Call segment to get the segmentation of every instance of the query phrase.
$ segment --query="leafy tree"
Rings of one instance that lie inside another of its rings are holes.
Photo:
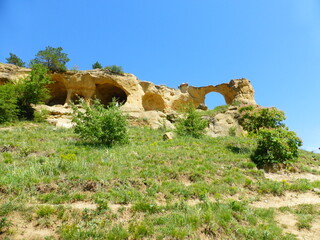
[[[188,105],[185,109],[185,113],[183,118],[179,119],[176,125],[176,131],[178,135],[183,136],[191,136],[195,138],[199,138],[204,135],[204,131],[205,129],[208,125],[208,121],[202,119],[200,115],[192,105]]]
[[[120,110],[120,109],[116,104],[115,99],[110,103],[107,109],[97,100],[94,100],[91,106],[89,106],[85,103],[83,99],[80,99],[81,106],[85,111],[81,111],[74,105],[72,105],[73,111],[73,120],[76,124],[75,128],[75,132],[80,135],[80,137],[90,142],[96,142],[105,144],[109,146],[116,144],[122,144],[128,141],[127,125],[127,120]]]
[[[63,49],[60,47],[56,48],[50,47],[52,46],[47,46],[45,50],[42,50],[37,53],[35,59],[31,60],[30,64],[31,64],[32,67],[34,64],[41,64],[48,68],[50,71],[57,72],[63,72],[67,70],[66,66],[64,65],[70,60],[67,56],[67,54],[62,52]]]
[[[258,145],[252,157],[253,161],[259,166],[262,166],[266,164],[283,163],[290,163],[295,160],[298,156],[298,147],[303,145],[301,139],[297,137],[295,132],[286,130],[285,128],[280,128],[276,129],[260,129],[258,133]]]
[[[5,59],[7,60],[7,63],[16,65],[17,66],[21,67],[25,67],[25,62],[24,62],[16,55],[12,53],[10,53],[10,57]]]
[[[103,68],[101,64],[97,61],[98,62],[95,62],[92,66],[93,69],[102,69]]]

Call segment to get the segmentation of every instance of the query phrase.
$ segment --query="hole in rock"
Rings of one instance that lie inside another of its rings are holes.
[[[212,93],[208,93],[205,97],[205,104],[208,108],[209,109],[213,109],[218,106],[225,105],[227,104],[224,98],[224,96],[219,93],[215,92],[210,92]]]
[[[67,97],[67,91],[63,83],[59,82],[55,82],[55,83],[49,85],[48,88],[52,97],[45,103],[50,106],[61,104],[62,106],[65,102]]]
[[[112,84],[106,83],[107,84],[102,84],[96,85],[96,98],[98,98],[101,102],[103,104],[106,106],[108,106],[111,101],[112,103],[112,99],[115,98],[118,103],[123,104],[127,101],[127,95],[125,91],[119,87]]]

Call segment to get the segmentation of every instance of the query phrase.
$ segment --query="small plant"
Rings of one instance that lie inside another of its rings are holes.
[[[314,217],[311,215],[302,215],[298,217],[298,219],[297,226],[299,230],[304,229],[310,230],[312,225],[311,224]]]
[[[6,218],[8,217],[2,217],[0,220],[0,234],[1,234],[7,231],[10,226],[12,225],[11,222]]]
[[[96,62],[92,65],[92,69],[102,69],[103,68],[101,64],[97,61],[98,62]]]
[[[236,136],[236,127],[230,127],[228,130],[229,137],[230,136]]]
[[[282,128],[276,129],[261,129],[258,133],[258,143],[257,148],[254,153],[252,157],[253,161],[259,166],[262,166],[266,164],[281,163],[286,163],[284,164],[292,163],[298,156],[298,147],[303,145],[301,139],[296,136],[295,132],[289,131]]]
[[[277,128],[282,127],[285,125],[284,124],[280,122],[286,119],[285,118],[284,112],[279,110],[275,108],[266,108],[258,107],[251,105],[247,106],[244,106],[239,109],[240,115],[239,122],[243,129],[251,133],[256,133],[260,130],[258,129],[267,128]]]
[[[183,118],[179,119],[176,125],[176,131],[178,135],[183,136],[191,136],[195,138],[199,138],[204,135],[205,128],[208,126],[208,121],[201,118],[201,117],[194,107],[190,105],[188,105],[185,109],[185,114]]]
[[[37,212],[38,217],[47,217],[53,214],[53,212],[54,214],[56,210],[52,207],[48,205],[43,205],[45,206],[40,206],[37,211],[36,214]]]
[[[78,65],[74,65],[71,70],[71,71],[76,72],[80,71],[79,70],[79,66]]]
[[[124,73],[122,67],[120,66],[114,65],[110,65],[112,66],[107,66],[103,69],[110,71],[112,73],[118,74],[122,74]]]
[[[102,143],[111,146],[115,144],[122,144],[128,142],[127,125],[127,120],[120,110],[116,103],[115,99],[110,103],[107,109],[97,100],[94,100],[92,105],[88,106],[83,99],[80,99],[80,103],[85,112],[80,111],[77,106],[73,105],[72,106],[74,112],[73,115],[73,120],[76,124],[75,128],[75,132],[80,135],[80,137],[87,141],[94,142]]]

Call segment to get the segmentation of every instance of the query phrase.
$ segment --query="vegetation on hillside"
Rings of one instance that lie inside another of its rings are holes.
[[[255,138],[235,137],[204,138],[179,137],[169,141],[162,141],[163,131],[136,127],[129,127],[129,143],[125,145],[116,145],[111,148],[105,145],[94,145],[82,140],[70,129],[59,129],[46,124],[17,123],[8,129],[0,129],[0,183],[1,199],[0,203],[1,237],[10,237],[17,233],[15,219],[31,223],[39,228],[52,230],[51,239],[165,239],[197,239],[203,237],[221,239],[295,239],[293,235],[285,233],[275,219],[276,209],[264,209],[252,207],[249,203],[267,194],[281,195],[288,191],[301,192],[320,187],[320,182],[296,181],[283,183],[269,180],[264,177],[262,170],[258,170],[249,158],[256,148]],[[320,155],[300,151],[300,158],[296,164],[301,170],[308,171],[301,166],[319,164]],[[319,216],[319,210],[307,213],[314,218]],[[301,215],[299,208],[290,208]],[[83,208],[78,207],[77,203],[84,204]],[[306,223],[301,220],[301,227]]]

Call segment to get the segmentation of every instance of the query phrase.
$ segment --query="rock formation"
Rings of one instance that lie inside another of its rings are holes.
[[[78,96],[83,97],[87,101],[94,97],[98,98],[102,103],[106,105],[114,98],[123,104],[122,108],[126,111],[149,111],[153,110],[165,112],[172,110],[177,110],[182,104],[191,103],[196,107],[204,104],[206,94],[212,92],[216,92],[223,95],[227,104],[231,104],[235,102],[250,104],[255,104],[254,95],[254,91],[249,80],[243,78],[231,80],[229,83],[224,83],[216,86],[194,87],[187,84],[181,84],[178,89],[169,88],[163,85],[159,86],[147,81],[141,81],[131,74],[114,74],[107,70],[98,69],[83,71],[69,71],[65,73],[57,73],[51,74],[53,82],[49,87],[52,97],[47,103],[49,105],[64,104],[68,104]],[[0,64],[0,84],[10,81],[14,81],[27,75],[31,69],[22,68],[9,64]]]
[[[130,114],[130,117],[136,119],[149,119],[150,125],[156,127],[160,127],[162,123],[170,126],[170,121],[160,122],[169,114],[187,103],[192,104],[200,109],[207,109],[204,104],[206,95],[211,92],[216,92],[222,94],[227,104],[237,103],[248,104],[255,104],[254,94],[254,90],[249,80],[245,79],[234,79],[227,83],[223,83],[215,86],[211,85],[203,87],[198,87],[190,86],[186,83],[182,84],[176,89],[162,85],[158,86],[150,82],[140,80],[132,74],[114,74],[108,70],[100,69],[83,71],[68,71],[64,73],[53,73],[51,76],[53,83],[48,86],[51,92],[51,97],[46,104],[50,106],[59,105],[67,105],[79,97],[83,97],[88,103],[93,98],[98,98],[104,105],[108,105],[114,97],[120,103],[122,103],[122,110]],[[0,63],[0,85],[10,81],[16,81],[21,78],[26,77],[31,70],[26,68],[21,68],[14,65]],[[219,132],[216,128],[213,132]]]

